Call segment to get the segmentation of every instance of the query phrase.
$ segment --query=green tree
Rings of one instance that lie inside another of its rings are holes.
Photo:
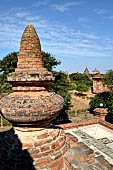
[[[18,52],[14,52],[9,54],[1,60],[0,61],[0,73],[1,71],[0,78],[0,93],[8,93],[12,91],[11,89],[11,85],[7,82],[7,77],[8,73],[14,72],[15,68],[17,67],[17,63],[18,59],[17,58]],[[42,54],[44,62],[45,67],[49,70],[47,71],[52,71],[53,67],[54,68],[62,62],[56,60],[50,53],[42,52]]]
[[[18,52],[14,52],[9,54],[1,60],[0,61],[0,72],[3,73],[5,74],[3,75],[7,75],[7,74],[14,71],[17,66],[17,60],[18,60],[17,58]],[[43,59],[44,61],[44,66],[49,70],[47,71],[52,71],[53,69],[54,68],[62,62],[55,60],[57,59],[50,54],[51,53],[42,52]]]
[[[65,73],[61,72],[56,72],[54,71],[52,72],[54,77],[55,77],[55,81],[53,82],[52,83],[50,87],[50,90],[55,92],[60,95],[64,98],[64,107],[60,114],[59,114],[55,120],[54,119],[52,123],[57,124],[62,123],[69,122],[68,117],[67,111],[70,103],[71,96],[69,92],[68,91],[68,90],[70,87],[69,83],[67,81],[67,75]]]
[[[86,85],[82,84],[81,84],[77,86],[76,89],[78,92],[82,93],[83,92],[87,92],[88,91],[88,87]]]
[[[104,83],[107,84],[110,89],[113,90],[113,70],[108,70],[106,74],[104,76]]]
[[[61,72],[59,72],[53,71],[53,73],[52,71],[53,75],[55,78],[54,82],[52,84],[51,83],[50,90],[55,92],[60,95],[64,98],[64,104],[65,108],[67,108],[70,101],[70,94],[68,92],[69,87],[70,87],[68,82],[67,81],[67,75],[65,73]]]
[[[108,114],[106,118],[106,120],[113,124],[113,90],[112,93],[111,91],[108,99],[107,102]]]
[[[7,93],[13,91],[11,90],[11,86],[7,81],[7,74],[13,72],[17,66],[17,56],[18,52],[14,52],[9,54],[1,60],[0,61],[0,73],[1,71],[0,78],[0,93]]]
[[[92,81],[90,80],[89,79],[87,75],[80,73],[76,72],[78,73],[72,73],[70,76],[71,80],[77,84],[78,85],[83,84],[87,86],[87,87],[91,87],[92,85]]]
[[[102,103],[104,108],[107,108],[109,106],[107,104],[110,94],[109,92],[101,92],[103,93],[99,93],[94,96],[96,97],[93,97],[89,104],[90,105],[90,109],[93,111],[95,108],[100,107],[101,102]]]
[[[104,104],[103,105],[103,108],[107,108],[108,112],[107,117],[106,115],[106,120],[111,123],[113,124],[113,92],[104,92],[96,94],[94,98],[91,100],[90,105],[90,110],[92,113],[94,109],[98,107],[100,107],[100,103]]]
[[[2,72],[6,75],[9,73],[14,71],[14,70],[17,66],[17,54],[19,53],[16,52],[14,52],[9,54],[1,60],[0,61],[0,72]]]
[[[56,58],[49,53],[45,52],[42,51],[43,60],[44,62],[44,66],[49,70],[47,71],[52,71],[54,67],[55,68],[57,65],[61,64],[61,62],[56,60]]]

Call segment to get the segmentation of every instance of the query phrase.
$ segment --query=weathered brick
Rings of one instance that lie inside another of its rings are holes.
[[[50,147],[48,146],[44,146],[40,148],[41,152],[45,152],[50,150]]]
[[[22,148],[29,148],[33,146],[33,144],[29,143],[22,143]]]
[[[32,154],[31,157],[33,159],[37,158],[41,158],[42,157],[42,153],[35,153],[37,154]]]
[[[49,143],[53,140],[51,139],[44,139],[42,140],[36,140],[38,141],[34,143],[34,145],[35,147],[43,145],[47,143]]]
[[[51,145],[51,149],[55,149],[55,148],[59,147],[59,144],[57,140],[56,142],[55,142]]]
[[[50,132],[49,136],[50,135],[54,141],[56,138],[57,136],[58,138],[59,132],[58,128],[57,130],[55,130],[51,132]]]
[[[65,140],[63,140],[63,141],[59,143],[60,148],[64,146],[65,144]]]
[[[43,139],[48,137],[48,134],[47,133],[37,136],[38,139]]]
[[[62,155],[62,153],[60,151],[58,152],[52,156],[53,160],[55,160],[61,157]]]
[[[56,162],[51,163],[50,167],[51,169],[57,167],[55,168],[60,168],[64,167],[64,163],[63,158],[61,158],[55,161]]]
[[[47,156],[51,154],[53,154],[53,152],[51,150],[49,151],[42,152],[42,156]]]
[[[63,155],[67,152],[68,148],[68,146],[66,144],[65,147],[62,149]]]
[[[32,155],[32,154],[36,154],[40,152],[40,150],[36,148],[32,149],[28,149],[27,151]]]
[[[43,158],[35,162],[35,166],[42,167],[46,165],[51,162],[51,158],[49,157],[45,158]]]
[[[77,145],[79,147],[84,151],[84,150],[88,150],[90,148],[82,142],[78,142]]]
[[[108,169],[111,169],[112,165],[106,160],[105,160],[104,156],[98,156],[96,159],[103,165]]]
[[[65,170],[72,170],[72,168],[69,163],[69,161],[67,161],[64,157],[64,164]],[[71,155],[71,157],[72,157],[72,156]]]

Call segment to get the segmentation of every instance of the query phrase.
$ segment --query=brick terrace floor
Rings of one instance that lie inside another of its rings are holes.
[[[65,131],[68,139],[69,136],[70,142],[70,148],[68,152],[66,157],[66,161],[68,161],[71,166],[71,169],[74,170],[113,170],[113,131],[101,125],[97,124],[93,125],[91,125],[75,128],[68,130]],[[77,141],[78,139],[78,143]]]

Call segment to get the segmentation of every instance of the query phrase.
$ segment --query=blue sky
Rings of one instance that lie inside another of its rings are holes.
[[[65,72],[71,73],[76,72],[83,72],[86,66],[88,66],[90,73],[95,67],[103,73],[110,69],[113,69],[113,0],[31,0],[33,1],[25,0],[1,0],[0,5],[0,60],[8,54],[15,51],[19,51],[21,37],[24,30],[27,24],[33,24],[39,36],[41,42],[42,50],[46,52],[49,52],[54,55],[57,59],[61,61],[61,65],[56,68],[57,72],[61,70]]]

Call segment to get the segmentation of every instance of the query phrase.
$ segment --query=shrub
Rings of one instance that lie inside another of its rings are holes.
[[[104,76],[104,83],[107,84],[110,89],[113,90],[113,70],[108,70],[106,74]]]
[[[87,87],[91,87],[93,84],[91,80],[89,80],[88,76],[84,74],[80,73],[72,73],[70,76],[71,80],[78,85],[81,84],[83,84],[87,86]]]
[[[81,84],[77,86],[76,89],[77,91],[82,93],[83,92],[87,92],[88,91],[88,87],[86,86],[87,85]]]
[[[100,103],[104,104],[103,105],[103,108],[107,108],[108,109],[108,113],[106,117],[106,120],[110,122],[111,123],[113,123],[113,92],[104,92],[96,94],[94,98],[91,100],[90,105],[90,110],[92,113],[94,109],[98,107],[100,107]]]
[[[113,124],[113,92],[111,92],[108,98],[107,102],[108,114],[106,118],[108,118],[105,120],[107,120]]]
[[[65,73],[61,72],[57,72],[53,71],[53,75],[55,78],[54,83],[53,81],[50,87],[50,90],[55,92],[56,93],[60,95],[64,98],[64,107],[60,114],[59,114],[55,120],[54,119],[52,123],[55,124],[63,123],[68,121],[68,114],[66,112],[69,106],[71,97],[70,93],[68,91],[69,87],[70,87],[68,82],[67,81],[67,75]]]
[[[109,92],[104,92],[96,94],[94,98],[93,97],[90,103],[89,103],[91,111],[92,110],[93,110],[98,107],[100,107],[100,103],[102,103],[104,108],[108,107],[107,106],[107,102],[110,94]]]

